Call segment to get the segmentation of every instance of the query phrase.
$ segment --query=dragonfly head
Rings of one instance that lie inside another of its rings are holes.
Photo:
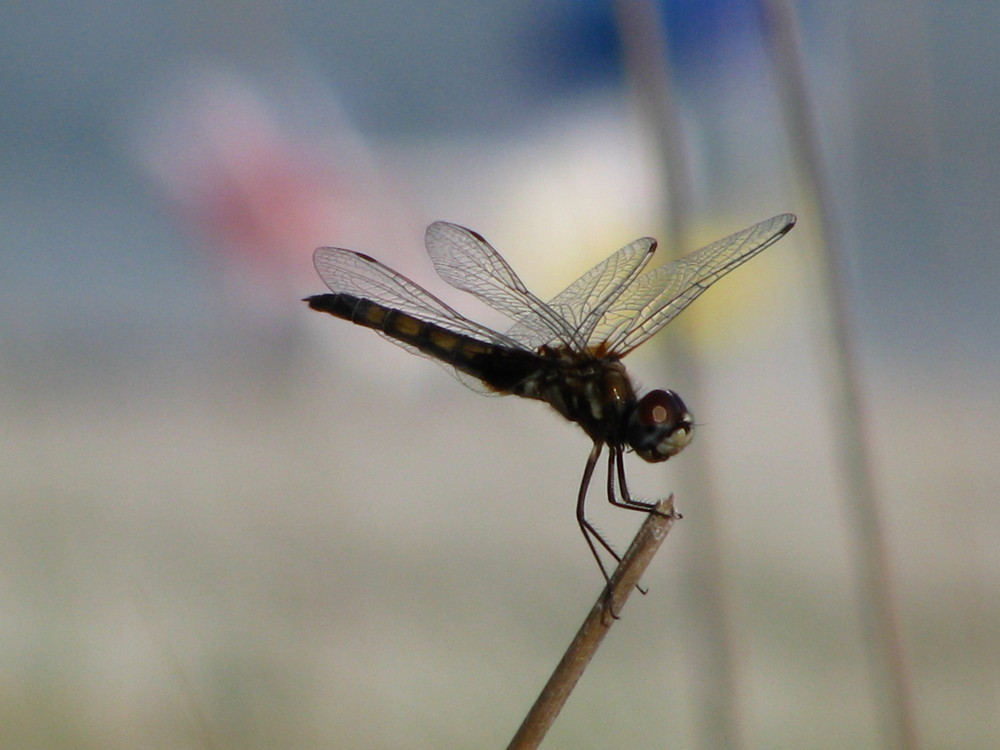
[[[689,444],[693,436],[693,420],[681,398],[671,390],[655,390],[648,393],[639,400],[629,419],[626,434],[628,444],[645,460],[651,462],[663,461],[678,453]]]

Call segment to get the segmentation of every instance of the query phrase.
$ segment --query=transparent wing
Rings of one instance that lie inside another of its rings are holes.
[[[332,292],[346,294],[372,301],[386,307],[402,311],[418,319],[436,324],[452,331],[503,346],[523,348],[520,344],[500,333],[466,318],[426,290],[395,271],[364,254],[342,248],[320,247],[314,253],[314,265],[319,275]],[[411,351],[417,351],[394,339],[388,339]]]
[[[579,339],[586,343],[608,309],[620,296],[650,260],[656,248],[656,240],[646,237],[630,243],[593,267],[547,303],[550,308],[576,331]],[[536,330],[518,321],[506,334],[533,349],[553,341],[552,331]]]
[[[777,241],[795,225],[796,217],[790,214],[783,214],[768,219],[707,246],[687,256],[641,275],[621,293],[590,332],[587,344],[594,345],[604,343],[609,351],[622,357],[647,340],[683,310],[716,281]]]
[[[529,291],[511,267],[481,235],[469,229],[446,222],[435,222],[428,227],[425,238],[426,248],[438,274],[453,287],[472,294],[518,323],[507,337],[524,343],[536,340],[558,340],[564,344],[581,346],[583,342],[576,334],[574,326],[548,305]]]

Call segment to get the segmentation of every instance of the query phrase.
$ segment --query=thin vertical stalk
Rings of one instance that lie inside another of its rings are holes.
[[[803,54],[796,14],[791,0],[762,0],[763,17],[795,156],[812,192],[818,215],[815,219],[822,241],[821,251],[823,291],[828,312],[830,351],[828,382],[832,398],[836,448],[848,494],[849,527],[855,544],[854,572],[885,747],[916,750],[918,742],[911,695],[885,538],[884,525],[876,492],[869,446],[868,416],[862,399],[855,343],[849,309],[847,276],[837,214],[820,148],[818,132],[808,94]]]

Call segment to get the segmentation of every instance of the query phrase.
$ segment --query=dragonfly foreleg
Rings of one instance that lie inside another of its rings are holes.
[[[624,467],[624,452],[621,446],[612,446],[609,453],[607,487],[607,496],[610,503],[617,507],[644,512],[650,512],[654,510],[655,504],[632,499],[628,489]],[[619,500],[615,487],[615,478],[616,474],[618,478],[618,487],[621,496]]]

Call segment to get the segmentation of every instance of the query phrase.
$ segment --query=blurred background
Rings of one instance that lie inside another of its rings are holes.
[[[426,224],[443,218],[484,233],[542,298],[553,294],[611,251],[644,234],[669,239],[671,201],[658,133],[620,37],[621,7],[599,2],[429,3],[37,3],[6,9],[1,30],[0,281],[0,746],[26,748],[502,747],[508,741],[598,593],[601,582],[572,515],[589,440],[540,403],[476,396],[432,365],[355,326],[307,311],[300,298],[325,291],[310,262],[316,245],[347,246],[378,257],[485,324],[506,323],[436,278],[421,245]],[[654,467],[629,459],[631,489],[641,498],[677,491],[680,521],[645,578],[650,594],[634,598],[553,728],[547,747],[710,747],[713,690],[700,661],[710,623],[699,606],[700,529],[715,525],[715,590],[724,606],[731,747],[885,747],[852,569],[856,559],[831,429],[841,405],[829,394],[816,213],[785,119],[758,7],[752,2],[672,2],[658,5],[674,106],[687,178],[684,248],[664,241],[661,254],[680,254],[784,210],[801,216],[792,234],[720,284],[628,361],[638,384],[679,390],[700,423],[695,443],[676,459]],[[844,248],[863,399],[917,731],[925,748],[994,748],[1000,736],[1000,449],[997,143],[1000,138],[1000,5],[868,2],[799,4],[805,72]],[[598,480],[591,504],[597,524],[624,547],[641,518],[603,508]],[[684,466],[700,460],[711,469],[714,513]],[[697,381],[669,352],[697,350]]]

